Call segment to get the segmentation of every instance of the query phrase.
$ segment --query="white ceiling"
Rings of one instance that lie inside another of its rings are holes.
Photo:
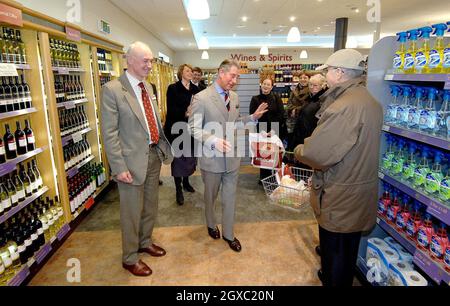
[[[212,17],[204,21],[189,21],[182,0],[135,0],[131,1],[115,0],[109,1],[128,14],[140,24],[175,51],[197,49],[197,42],[204,33],[208,38],[212,49],[231,48],[255,48],[263,44],[271,46],[292,46],[333,47],[335,27],[333,23],[336,18],[349,17],[349,24],[348,35],[359,42],[359,47],[369,47],[376,27],[376,23],[369,23],[366,16],[371,7],[367,6],[367,0],[214,0],[208,0]],[[381,36],[390,35],[400,31],[450,20],[450,2],[446,0],[381,0]],[[301,44],[285,44],[286,37],[290,27],[295,25],[299,26],[303,36]],[[243,16],[249,17],[247,22],[241,21]],[[357,14],[351,8],[357,8],[361,11]],[[293,23],[288,19],[292,16],[296,18]],[[183,27],[184,31],[179,30]]]

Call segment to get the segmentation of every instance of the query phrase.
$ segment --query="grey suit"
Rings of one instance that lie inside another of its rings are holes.
[[[156,101],[152,98],[152,104],[157,118],[160,140],[156,146],[149,146],[149,134],[144,115],[140,107],[139,102],[125,73],[117,80],[111,81],[104,86],[101,106],[102,118],[101,126],[105,149],[113,177],[129,170],[133,178],[132,184],[118,183],[120,198],[123,257],[123,263],[130,265],[135,264],[138,260],[138,248],[145,248],[151,245],[151,237],[157,214],[159,178],[161,163],[170,164],[173,159],[172,149],[163,132]],[[144,82],[147,91],[150,97],[154,97],[152,87]]]
[[[203,155],[199,159],[199,164],[205,186],[205,190],[204,195],[207,226],[214,229],[217,223],[216,222],[214,212],[214,203],[216,199],[221,185],[222,189],[221,195],[222,201],[222,224],[223,236],[230,240],[234,240],[234,234],[233,230],[235,209],[235,199],[240,163],[240,158],[235,155],[230,157],[217,151],[213,145],[212,136],[211,131],[205,130],[205,125],[212,122],[217,122],[222,128],[222,134],[217,137],[229,140],[236,150],[234,139],[234,130],[226,130],[226,124],[240,122],[244,124],[252,121],[250,116],[244,117],[240,117],[239,112],[239,100],[237,94],[230,91],[230,111],[227,110],[224,100],[219,94],[213,85],[194,96],[192,103],[192,111],[189,120],[190,129],[193,136],[203,147]]]

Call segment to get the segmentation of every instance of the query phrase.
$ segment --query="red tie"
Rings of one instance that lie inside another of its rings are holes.
[[[225,100],[226,106],[228,111],[230,111],[230,104],[229,97],[227,93],[225,93]]]
[[[153,114],[153,110],[151,102],[147,92],[143,83],[144,82],[139,83],[139,85],[142,91],[142,99],[146,117],[148,125],[149,125],[151,140],[156,145],[159,141],[159,133],[157,124],[155,118]]]

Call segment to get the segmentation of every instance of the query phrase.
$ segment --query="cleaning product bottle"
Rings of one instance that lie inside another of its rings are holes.
[[[403,73],[404,66],[405,60],[406,44],[408,36],[408,32],[400,32],[396,34],[398,37],[397,41],[399,41],[399,46],[394,56],[393,63],[393,69],[394,67],[396,73]]]
[[[414,102],[412,106],[411,106],[409,110],[408,123],[408,129],[419,130],[420,114],[424,107],[424,102],[423,104],[425,92],[424,88],[416,86],[413,89],[415,96]]]
[[[406,228],[407,222],[408,222],[411,215],[409,209],[409,203],[411,198],[408,195],[404,194],[403,197],[403,205],[401,210],[398,214],[396,220],[396,225],[397,231],[402,232],[404,232]]]
[[[448,168],[446,172],[446,175],[442,180],[440,184],[439,193],[439,199],[440,199],[445,202],[448,202],[450,199],[450,168]],[[450,154],[448,153],[446,154],[447,160],[447,165],[450,160]]]
[[[422,156],[419,165],[416,167],[414,175],[414,179],[413,183],[414,187],[420,187],[424,185],[426,180],[426,175],[430,172],[428,159],[429,155],[429,148],[424,146],[422,150]]]
[[[394,156],[395,152],[394,147],[395,149],[394,142],[394,138],[393,136],[389,134],[385,134],[387,147],[386,151],[383,155],[381,168],[384,173],[389,173],[392,164],[392,160]]]
[[[407,31],[409,40],[409,45],[408,49],[405,53],[405,57],[404,72],[410,74],[416,73],[415,72],[414,65],[415,61],[415,57],[417,50],[417,41],[419,33],[420,32],[416,29],[412,29],[414,30]]]
[[[429,62],[430,42],[430,36],[433,31],[432,27],[423,27],[418,29],[419,31],[420,45],[421,45],[419,49],[417,50],[415,58],[415,72],[419,74],[425,73],[429,73],[428,62]]]
[[[409,142],[408,151],[408,155],[406,159],[403,168],[402,180],[409,182],[413,182],[412,181],[414,177],[415,170],[417,166],[417,158],[416,153],[417,147],[416,143],[412,142]]]
[[[448,44],[445,48],[443,52],[444,59],[443,60],[443,73],[449,74],[450,72],[450,40]],[[450,31],[450,20],[448,23],[447,21],[448,31],[449,33]]]
[[[419,229],[417,233],[417,245],[420,249],[424,250],[428,250],[430,246],[432,237],[435,233],[434,231],[432,219],[430,214],[426,213],[425,215],[425,219]]]
[[[442,168],[441,164],[443,159],[444,159],[444,155],[441,151],[437,150],[434,150],[434,162],[432,167],[430,171],[427,175],[426,177],[425,188],[425,192],[431,195],[438,194],[442,180],[444,179],[444,176],[442,172]]]
[[[399,200],[399,192],[396,190],[394,190],[393,193],[393,197],[392,204],[388,207],[387,216],[386,215],[388,223],[393,225],[396,221],[397,215],[401,208]]]
[[[390,192],[390,186],[388,183],[384,182],[383,183],[383,187],[384,191],[382,197],[379,199],[378,204],[378,208],[377,212],[380,217],[384,219],[387,213],[387,211],[391,203]]]
[[[422,224],[422,220],[420,210],[421,205],[418,201],[414,201],[414,208],[413,213],[407,222],[406,229],[406,234],[407,238],[413,241],[415,241],[419,228]]]
[[[436,103],[436,99],[439,92],[436,88],[427,88],[427,103],[425,109],[422,110],[420,114],[419,129],[423,132],[429,134],[433,134],[435,131],[437,119]]]
[[[449,242],[446,227],[447,229],[447,225],[443,222],[441,222],[441,226],[440,227],[434,235],[432,236],[431,241],[430,250],[430,254],[432,258],[438,261],[443,261],[445,253],[448,245],[449,247]]]
[[[403,96],[403,97],[400,103],[397,108],[396,120],[395,124],[399,126],[407,127],[408,123],[409,114],[409,110],[411,106],[412,87],[408,86],[402,86],[401,88]]]
[[[450,245],[448,245],[446,249],[446,251],[444,257],[444,267],[446,271],[450,273]]]
[[[401,176],[403,170],[405,159],[404,149],[406,144],[405,140],[402,138],[398,140],[397,153],[393,156],[391,166],[391,174],[394,176]]]
[[[392,97],[392,99],[390,103],[387,107],[386,115],[385,116],[385,122],[388,124],[395,124],[395,123],[397,119],[397,109],[399,105],[401,92],[401,87],[400,87],[396,85],[392,85],[390,86]]]
[[[442,138],[446,139],[449,138],[450,134],[450,100],[450,90],[445,90],[442,95],[443,99],[442,104],[440,109],[437,113],[437,123],[435,135]]]
[[[432,26],[434,29],[434,33],[436,36],[436,38],[433,49],[429,50],[428,73],[437,74],[444,73],[444,69],[443,65],[444,61],[444,34],[447,29],[447,25],[443,23],[439,24],[436,24]]]

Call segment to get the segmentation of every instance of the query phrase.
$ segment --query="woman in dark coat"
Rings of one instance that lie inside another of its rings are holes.
[[[257,96],[253,96],[250,105],[250,114],[253,114],[262,103],[268,103],[268,110],[258,121],[257,128],[258,132],[264,131],[268,133],[273,129],[279,133],[280,140],[284,138],[286,134],[286,127],[284,117],[284,106],[282,102],[280,97],[276,94],[272,92],[273,86],[273,81],[270,77],[263,80],[261,87],[261,94]],[[272,174],[271,170],[264,169],[260,169],[260,180],[266,178]],[[261,184],[261,181],[258,182]]]
[[[187,129],[188,116],[187,112],[193,96],[198,92],[198,88],[191,83],[193,75],[191,66],[185,64],[180,66],[177,74],[179,81],[169,86],[167,92],[167,113],[165,127],[165,134],[172,145],[174,140],[181,136],[191,141],[191,151],[189,156],[182,155],[181,157],[176,157],[171,165],[172,175],[174,178],[176,189],[176,198],[178,205],[184,205],[183,189],[191,193],[196,192],[189,182],[189,177],[195,172],[197,163],[193,153],[193,141]],[[178,122],[186,122],[185,132],[179,131],[172,132],[172,126]],[[174,150],[183,150],[183,144],[178,146],[178,142]]]

